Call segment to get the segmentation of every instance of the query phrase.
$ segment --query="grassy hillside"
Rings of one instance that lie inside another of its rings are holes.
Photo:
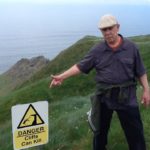
[[[85,54],[93,45],[99,41],[99,38],[90,36],[87,36],[76,43],[67,49],[63,51],[53,60],[49,63],[47,67],[43,69],[29,80],[20,86],[14,91],[10,92],[9,94],[4,97],[0,96],[0,105],[6,106],[5,107],[4,109],[0,109],[0,122],[2,122],[7,119],[11,117],[10,116],[9,109],[10,111],[11,106],[15,105],[19,103],[24,103],[41,100],[55,101],[59,100],[63,97],[73,96],[78,95],[87,95],[88,93],[93,91],[94,87],[95,84],[93,80],[93,76],[94,72],[91,72],[91,75],[85,77],[85,75],[78,76],[75,78],[71,78],[65,81],[65,83],[60,87],[49,89],[50,75],[51,74],[64,71],[67,68],[80,60]],[[3,116],[1,112],[3,112]],[[3,117],[6,116],[8,117]]]
[[[91,140],[92,134],[88,127],[86,113],[90,109],[89,95],[94,91],[95,83],[93,80],[95,72],[91,72],[88,76],[84,75],[80,75],[66,80],[62,86],[50,89],[48,88],[51,74],[59,73],[70,67],[72,65],[80,60],[94,44],[98,43],[100,39],[97,37],[87,36],[77,42],[73,45],[60,53],[55,59],[51,60],[47,67],[44,68],[37,73],[28,80],[18,87],[17,87],[15,91],[10,91],[8,95],[0,97],[0,128],[3,130],[0,130],[0,135],[5,135],[0,137],[0,150],[12,150],[11,120],[11,116],[10,111],[12,106],[20,103],[24,103],[33,102],[41,100],[48,100],[50,104],[50,111],[49,115],[50,121],[50,142],[46,145],[30,149],[35,150],[75,150],[91,150]],[[127,146],[121,129],[116,115],[114,115],[109,137],[110,145],[109,150],[126,150]],[[150,47],[150,36],[139,36],[130,38],[137,43],[140,48],[140,52],[142,55],[148,73],[148,77],[150,77],[150,55],[149,51]],[[150,113],[148,109],[141,108],[147,140],[147,145],[150,150],[149,137],[150,134],[148,126],[150,121],[148,114]],[[5,82],[0,80],[3,84],[7,84],[7,79]]]
[[[87,96],[80,96],[64,98],[61,100],[56,102],[52,102],[50,103],[49,114],[49,129],[50,127],[49,134],[50,138],[49,139],[49,143],[45,145],[32,148],[28,149],[29,150],[84,150],[91,150],[92,148],[92,137],[93,135],[91,131],[87,122],[87,118],[86,113],[89,109],[90,108],[89,95]],[[108,138],[109,143],[108,150],[128,150],[125,138],[118,119],[116,114],[114,114],[109,134],[109,140]],[[1,123],[0,125],[1,129],[0,131],[0,135],[4,135],[0,137],[0,146],[1,144],[0,150],[12,150],[12,143],[11,126],[11,122],[12,121],[8,120],[4,122],[6,123]],[[149,116],[150,110],[142,107],[140,109],[141,111],[142,119],[144,123],[145,135],[146,139],[147,149],[150,149],[149,137],[150,135],[149,127],[150,121]],[[140,96],[140,89],[138,89],[139,90],[138,92]]]

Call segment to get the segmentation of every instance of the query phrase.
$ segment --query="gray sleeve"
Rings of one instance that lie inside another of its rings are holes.
[[[135,75],[136,77],[140,77],[146,73],[146,68],[145,70],[144,64],[139,52],[138,48],[136,48],[135,59]]]
[[[80,71],[87,74],[94,68],[95,64],[94,52],[92,48],[87,55],[78,63],[77,64],[78,67]]]

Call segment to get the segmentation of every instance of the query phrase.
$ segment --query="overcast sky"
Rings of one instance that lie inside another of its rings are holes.
[[[150,0],[1,0],[0,3],[23,3],[38,4],[126,4],[139,5],[143,4],[144,5],[150,5]]]

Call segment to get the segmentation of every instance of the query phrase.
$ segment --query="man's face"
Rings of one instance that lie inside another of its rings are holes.
[[[112,44],[116,42],[118,34],[119,29],[119,25],[118,24],[110,27],[109,27],[101,29],[102,35],[103,33],[104,38],[107,42],[111,44],[112,42]]]

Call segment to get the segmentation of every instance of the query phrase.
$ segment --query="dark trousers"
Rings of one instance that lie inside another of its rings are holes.
[[[144,135],[143,131],[143,127],[139,111],[138,107],[130,108],[132,107],[124,109],[118,110],[114,110],[116,111],[120,121],[121,125],[123,129],[128,143],[129,149],[130,150],[146,150]],[[101,107],[100,126],[100,133],[96,135],[94,135],[93,142],[93,149],[96,150],[106,150],[107,140],[108,130],[109,130],[113,112],[113,110],[107,108],[106,104],[105,103],[101,103]]]

